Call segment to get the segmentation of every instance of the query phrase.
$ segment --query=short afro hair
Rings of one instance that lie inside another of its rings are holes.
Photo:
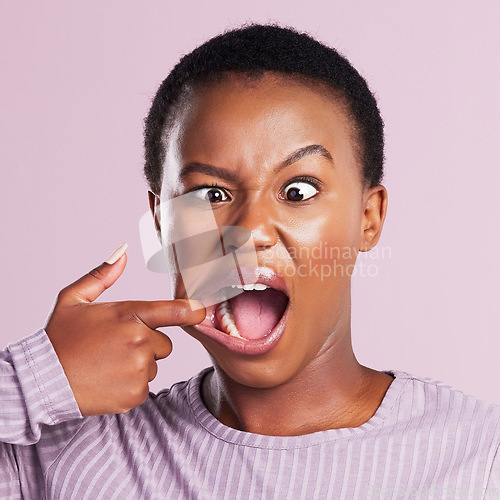
[[[384,125],[375,98],[364,79],[348,60],[334,49],[324,45],[307,34],[289,28],[273,25],[250,24],[234,30],[228,31],[209,40],[182,58],[159,87],[145,121],[144,139],[145,151],[144,174],[153,192],[160,194],[165,154],[164,134],[175,116],[177,107],[188,89],[198,84],[209,83],[230,74],[246,74],[251,77],[269,72],[277,73],[311,83],[317,82],[323,84],[336,95],[341,95],[354,124],[358,155],[364,185],[370,187],[380,184],[383,176],[384,152]]]

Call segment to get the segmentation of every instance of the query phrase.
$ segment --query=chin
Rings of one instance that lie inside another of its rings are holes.
[[[257,389],[271,389],[281,386],[298,375],[307,364],[307,360],[290,346],[287,338],[291,340],[292,335],[288,329],[284,329],[280,344],[263,355],[249,355],[237,353],[231,350],[203,334],[193,327],[183,327],[185,331],[201,343],[208,353],[216,370],[221,372],[224,377],[235,383],[248,388]]]

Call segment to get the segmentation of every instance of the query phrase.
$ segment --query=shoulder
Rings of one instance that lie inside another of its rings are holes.
[[[403,382],[399,402],[399,415],[405,415],[421,425],[454,428],[456,432],[465,432],[480,435],[487,433],[490,438],[500,444],[500,405],[490,403],[477,398],[438,380],[428,377],[423,377],[396,370],[388,371],[398,380]]]

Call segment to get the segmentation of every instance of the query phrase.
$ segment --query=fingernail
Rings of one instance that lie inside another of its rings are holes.
[[[189,304],[191,308],[192,311],[194,311],[205,308],[202,302],[198,300],[195,300],[189,299]]]
[[[125,242],[119,246],[105,261],[105,263],[110,264],[110,265],[115,263],[125,252],[129,244]]]

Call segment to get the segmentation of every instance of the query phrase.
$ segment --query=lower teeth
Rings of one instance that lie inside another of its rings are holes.
[[[233,318],[232,310],[228,299],[220,304],[217,308],[217,315],[220,322],[226,333],[227,333],[231,336],[239,338],[245,340],[239,333]]]

